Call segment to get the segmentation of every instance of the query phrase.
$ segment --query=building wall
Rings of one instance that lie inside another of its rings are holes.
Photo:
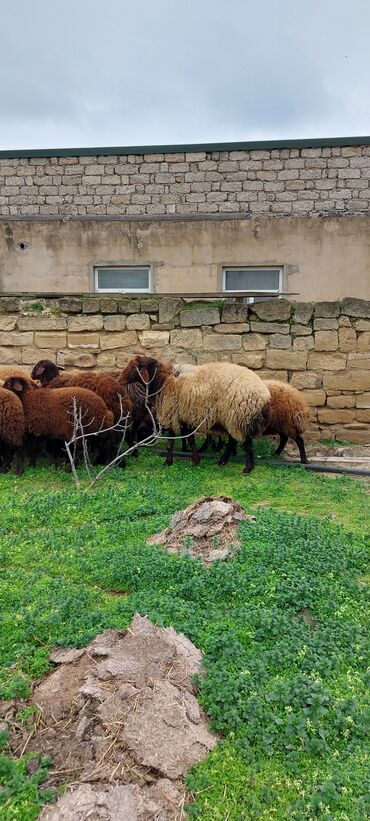
[[[250,367],[264,378],[276,378],[290,383],[303,391],[312,409],[309,436],[370,443],[370,302],[351,298],[342,302],[292,303],[285,300],[274,300],[252,305],[230,300],[207,303],[188,303],[182,299],[161,298],[85,297],[43,299],[0,297],[0,365],[23,365],[29,369],[41,358],[49,358],[66,367],[110,369],[124,366],[132,354],[140,352],[181,362],[204,363],[211,361],[229,361]]]
[[[357,297],[370,298],[370,218],[362,216],[313,220],[308,218],[242,219],[136,222],[109,221],[37,222],[24,221],[0,223],[0,289],[4,292],[88,292],[94,289],[93,268],[99,264],[149,264],[152,268],[154,293],[212,293],[221,290],[222,265],[284,265],[283,289],[298,300],[343,298],[349,293]]]
[[[200,151],[176,151],[129,154],[126,148],[119,153],[67,156],[3,156],[11,152],[0,152],[0,289],[4,292],[22,291],[67,292],[93,291],[93,265],[147,264],[152,265],[154,292],[212,292],[220,290],[222,265],[278,265],[284,267],[284,290],[301,300],[342,298],[349,294],[370,299],[370,145],[344,145]]]

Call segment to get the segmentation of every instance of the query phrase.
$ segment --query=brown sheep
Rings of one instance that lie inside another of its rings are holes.
[[[45,359],[39,361],[34,367],[31,374],[32,378],[40,381],[42,387],[55,388],[74,386],[85,388],[92,391],[102,398],[108,409],[112,411],[115,423],[126,418],[131,414],[132,408],[132,401],[122,387],[110,374],[94,372],[81,372],[73,371],[60,374],[65,369],[46,359]]]
[[[113,414],[106,406],[103,400],[91,391],[77,387],[68,387],[56,389],[40,388],[34,388],[31,380],[23,377],[9,377],[5,382],[4,387],[18,396],[23,406],[27,434],[38,439],[58,440],[62,442],[70,440],[73,430],[73,409],[75,400],[78,408],[82,410],[83,424],[86,432],[98,434],[100,430],[112,427],[114,423]],[[107,433],[101,435],[107,450],[107,457],[113,455],[111,436]]]
[[[16,471],[17,475],[23,474],[23,445],[25,433],[25,418],[22,404],[18,396],[6,389],[0,387],[0,462],[1,460],[0,472],[5,473],[10,467],[15,452],[16,456]]]

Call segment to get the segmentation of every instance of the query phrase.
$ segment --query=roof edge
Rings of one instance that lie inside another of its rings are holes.
[[[344,147],[349,146],[370,145],[370,136],[357,136],[353,137],[347,137],[291,139],[227,142],[205,143],[192,143],[165,145],[125,146],[34,149],[0,150],[0,159],[10,159],[44,157],[110,156],[115,155],[143,155],[168,153],[192,153],[205,152],[269,150],[291,148]]]

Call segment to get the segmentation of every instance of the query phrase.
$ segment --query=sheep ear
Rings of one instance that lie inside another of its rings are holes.
[[[65,368],[62,366],[58,365],[58,370],[61,371],[65,371]]]
[[[21,393],[23,392],[23,385],[21,381],[17,379],[14,379],[12,384],[14,392],[15,391]]]
[[[34,368],[35,377],[37,378],[43,374],[45,370],[45,366],[43,365],[39,365]]]
[[[148,384],[150,381],[149,373],[147,369],[148,368],[143,367],[139,369],[139,373],[142,381],[146,384]]]

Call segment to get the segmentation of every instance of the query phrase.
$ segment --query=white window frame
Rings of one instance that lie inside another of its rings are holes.
[[[96,293],[152,293],[152,270],[150,265],[96,265],[94,268],[94,284]],[[119,271],[123,269],[138,270],[148,269],[148,288],[132,288],[128,289],[122,288],[99,288],[98,284],[99,276],[99,271],[104,270],[115,271]]]
[[[279,271],[279,282],[278,289],[275,290],[271,289],[253,289],[257,292],[258,291],[258,295],[253,296],[245,297],[248,304],[252,303],[257,299],[259,295],[263,296],[267,293],[271,294],[272,298],[274,296],[280,297],[283,285],[283,267],[278,265],[231,265],[229,266],[223,266],[222,271],[222,291],[226,294],[241,293],[241,291],[226,289],[226,275],[228,271],[237,270],[255,271],[274,270]]]

